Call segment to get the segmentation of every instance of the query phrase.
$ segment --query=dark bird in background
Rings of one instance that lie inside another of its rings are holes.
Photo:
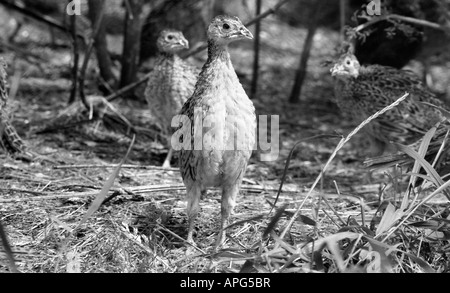
[[[446,105],[424,86],[421,82],[412,72],[385,66],[377,65],[361,66],[356,57],[351,53],[345,53],[339,59],[331,70],[331,74],[335,77],[335,93],[337,104],[344,114],[352,118],[356,123],[360,123],[371,115],[391,104],[407,92],[411,95],[396,107],[390,110],[370,123],[363,129],[371,141],[373,155],[381,155],[391,141],[406,145],[413,143],[422,138],[427,131],[437,123],[443,120],[441,112],[434,107],[421,103],[426,102],[445,109]]]
[[[354,45],[355,49],[354,53],[361,65],[372,64],[376,64],[394,67],[399,69],[403,67],[418,54],[422,47],[424,40],[423,27],[399,21],[382,20],[370,26],[367,30],[369,34],[362,38],[356,38]],[[391,13],[409,17],[420,18],[424,18],[421,7],[421,0],[389,0],[381,2],[384,9],[381,10],[383,14]],[[367,22],[369,18],[365,12],[366,7],[361,8],[362,5],[372,1],[363,0],[351,0],[350,5],[356,12],[354,18],[355,22],[351,26],[356,26]],[[425,2],[433,2],[427,0]]]
[[[189,221],[189,226],[187,240],[194,244],[193,237],[194,223],[199,211],[199,201],[206,188],[215,186],[222,188],[221,211],[221,225],[216,247],[222,244],[225,240],[226,234],[224,229],[227,225],[237,197],[245,171],[255,143],[256,119],[254,106],[241,85],[233,67],[227,47],[230,42],[245,39],[253,39],[252,34],[237,17],[223,16],[217,16],[212,21],[207,31],[208,41],[208,58],[202,69],[193,94],[184,105],[180,113],[186,116],[182,127],[178,129],[182,134],[180,164],[180,171],[187,190],[187,213]],[[199,129],[195,129],[200,125],[203,129],[204,134],[198,134]],[[197,140],[203,143],[200,149],[195,146]]]
[[[12,155],[16,157],[20,157],[27,160],[32,160],[33,156],[27,149],[23,140],[21,139],[13,125],[10,123],[8,110],[7,105],[8,96],[7,85],[7,74],[5,69],[7,65],[3,58],[0,58],[0,143],[3,148],[7,152]]]
[[[149,106],[152,115],[156,120],[166,139],[169,146],[169,151],[162,167],[170,167],[170,162],[173,150],[170,144],[170,138],[172,133],[171,122],[173,117],[178,114],[184,104],[194,91],[195,84],[197,80],[200,70],[186,62],[177,55],[177,52],[190,47],[188,42],[180,31],[170,29],[166,29],[161,32],[157,41],[159,55],[156,61],[154,69],[149,75],[148,83],[145,92],[145,96]]]

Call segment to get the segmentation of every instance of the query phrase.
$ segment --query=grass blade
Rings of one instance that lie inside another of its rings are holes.
[[[264,230],[262,238],[265,239],[269,234],[275,227],[280,219],[284,213],[284,212],[288,206],[287,203],[280,208],[278,209],[277,210],[275,214],[270,221],[270,222],[265,230]]]
[[[429,175],[436,187],[440,187],[445,183],[443,179],[441,178],[437,172],[427,161],[411,148],[409,147],[397,144],[397,145],[401,151],[413,158],[417,162],[414,164],[419,163],[422,167],[427,173]],[[448,191],[444,190],[443,191],[446,197],[450,200],[450,194]]]
[[[134,144],[135,140],[135,135],[133,135],[133,137],[127,152],[122,160],[105,183],[102,188],[102,189],[95,199],[94,201],[89,208],[78,225],[74,230],[78,228],[88,220],[90,216],[92,216],[99,208],[108,194],[109,191],[113,185],[116,178],[120,171],[121,167],[124,163],[128,157],[129,154]]]
[[[0,223],[0,238],[3,246],[5,250],[6,255],[8,259],[10,267],[10,270],[15,273],[17,273],[19,272],[16,266],[14,256],[11,248],[5,231],[1,222]]]

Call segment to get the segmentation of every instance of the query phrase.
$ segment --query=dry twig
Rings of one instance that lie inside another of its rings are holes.
[[[431,28],[443,31],[447,33],[450,33],[450,28],[436,23],[421,19],[394,14],[388,14],[390,15],[385,15],[374,18],[371,20],[352,29],[356,32],[357,32],[361,31],[381,21],[388,20],[398,20],[413,24]]]
[[[270,15],[275,13],[277,11],[285,4],[291,0],[280,0],[275,6],[267,10],[243,25],[246,27],[250,26],[260,21],[264,18]],[[206,49],[207,48],[207,44],[205,43],[203,44],[192,51],[186,54],[185,57],[186,58],[196,54]]]

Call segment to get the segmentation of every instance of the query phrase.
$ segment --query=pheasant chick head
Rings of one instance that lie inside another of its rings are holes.
[[[168,53],[172,53],[173,54],[183,49],[188,49],[189,47],[189,43],[181,32],[179,31],[167,29],[162,31],[161,32],[157,40],[157,46],[160,52]]]
[[[209,26],[208,31],[208,39],[215,41],[216,44],[226,45],[234,41],[244,39],[253,39],[253,35],[242,23],[238,17],[220,15],[215,17]]]
[[[360,64],[356,57],[352,54],[348,53],[341,56],[330,71],[332,76],[334,76],[341,79],[353,78],[357,78],[359,76]]]

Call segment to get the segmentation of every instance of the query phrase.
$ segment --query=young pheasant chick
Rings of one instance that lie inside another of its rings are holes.
[[[188,42],[181,32],[175,30],[167,29],[161,32],[157,41],[157,45],[160,53],[158,57],[153,70],[150,74],[148,83],[145,92],[145,96],[150,108],[153,118],[154,116],[169,144],[169,151],[162,167],[170,167],[170,162],[173,151],[170,145],[170,137],[172,133],[171,122],[174,115],[178,114],[186,100],[192,95],[199,72],[199,70],[181,59],[176,53],[181,50],[189,48]]]
[[[391,67],[377,65],[361,66],[355,56],[351,52],[342,55],[331,70],[331,74],[335,77],[335,94],[337,103],[342,112],[359,124],[373,114],[391,104],[407,92],[411,94],[397,106],[371,122],[363,129],[371,141],[373,155],[382,155],[389,143],[394,142],[402,144],[411,144],[418,140],[433,126],[443,118],[439,110],[422,102],[430,103],[445,109],[445,104],[436,98],[434,94],[424,87],[418,77],[409,71],[396,69]]]
[[[5,69],[7,65],[3,58],[0,58],[0,145],[10,154],[14,156],[19,157],[26,160],[32,160],[33,156],[27,149],[23,141],[18,134],[14,127],[9,120],[9,116],[7,110],[7,102],[8,98],[7,85],[7,74]]]
[[[201,195],[208,187],[216,186],[222,188],[221,209],[221,225],[216,247],[222,244],[225,240],[225,228],[235,203],[245,171],[255,143],[256,120],[255,109],[239,81],[231,62],[228,47],[231,42],[244,39],[253,39],[252,34],[237,17],[223,16],[217,16],[212,21],[207,31],[208,41],[208,58],[202,69],[193,94],[184,105],[181,112],[184,118],[183,125],[178,131],[182,131],[182,142],[180,166],[181,175],[187,190],[187,212],[189,223],[187,240],[193,244],[193,233],[194,223],[199,211],[199,203]]]
[[[371,115],[391,104],[407,92],[409,96],[397,106],[371,122],[363,129],[372,141],[373,155],[380,156],[391,142],[408,145],[417,151],[425,133],[438,123],[444,120],[441,111],[422,102],[427,102],[443,109],[450,110],[443,102],[436,98],[434,94],[424,87],[418,77],[409,71],[379,65],[361,66],[355,56],[349,52],[342,55],[330,71],[335,78],[335,92],[337,103],[343,113],[359,123],[366,119]],[[375,169],[389,167],[398,164],[411,167],[415,160],[404,154],[395,153],[366,160],[365,164]],[[425,157],[429,161],[434,160],[442,144],[447,137],[448,123],[442,123],[431,142]],[[444,166],[446,160],[450,160],[450,145],[448,141],[443,150],[439,166]]]

